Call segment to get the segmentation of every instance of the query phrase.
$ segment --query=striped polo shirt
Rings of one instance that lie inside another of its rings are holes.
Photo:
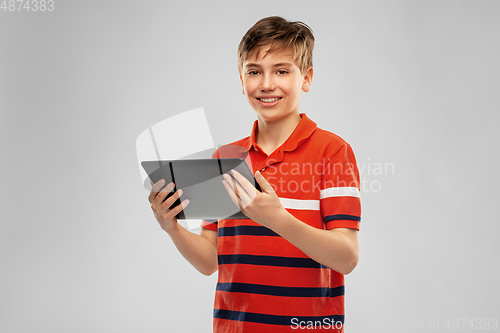
[[[235,332],[289,332],[313,328],[335,332],[343,332],[344,314],[344,276],[337,272],[313,260],[281,236],[249,219],[202,221],[202,228],[218,231],[218,281],[216,289],[214,307],[214,332],[220,333]],[[354,154],[349,144],[337,135],[317,127],[315,123],[302,112],[300,122],[287,140],[269,156],[256,144],[257,120],[255,122],[250,136],[219,148],[214,154],[213,158],[243,157],[255,173],[258,169],[274,189],[284,208],[300,221],[320,229],[351,228],[359,230],[361,213],[359,173]]]

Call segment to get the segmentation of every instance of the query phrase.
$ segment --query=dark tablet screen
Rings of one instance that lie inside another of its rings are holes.
[[[189,199],[190,201],[189,205],[177,215],[177,219],[245,219],[247,218],[232,201],[222,183],[224,173],[228,174],[231,169],[238,171],[252,184],[260,191],[261,190],[246,162],[241,158],[224,158],[222,159],[194,159],[163,161],[143,161],[141,164],[145,170],[152,182],[155,183],[162,179],[165,179],[165,186],[173,181],[176,188],[166,197],[168,198],[178,189],[183,189],[183,194],[180,200],[177,200],[172,207],[178,206],[181,200]]]

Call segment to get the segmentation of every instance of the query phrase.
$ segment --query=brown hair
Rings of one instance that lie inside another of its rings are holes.
[[[312,53],[314,46],[314,37],[311,28],[304,23],[299,21],[290,21],[278,16],[271,16],[260,20],[253,25],[246,33],[243,37],[238,47],[238,68],[241,74],[243,67],[243,63],[251,56],[256,49],[259,53],[262,47],[271,43],[271,46],[266,53],[275,50],[289,47],[293,47],[294,53],[293,61],[297,61],[298,66],[303,74],[312,66]]]

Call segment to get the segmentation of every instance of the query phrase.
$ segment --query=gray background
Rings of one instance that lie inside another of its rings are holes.
[[[256,117],[242,95],[237,69],[236,48],[242,36],[259,18],[275,14],[310,24],[317,40],[314,56],[315,73],[311,92],[302,95],[301,109],[321,127],[339,134],[353,146],[365,181],[362,196],[361,260],[355,271],[346,277],[346,332],[399,332],[428,331],[434,321],[444,333],[446,320],[500,318],[498,246],[499,219],[495,213],[499,185],[497,135],[500,84],[499,1],[203,1],[193,2],[143,1],[56,1],[54,12],[0,12],[0,145],[1,149],[0,298],[0,332],[210,332],[216,274],[208,278],[200,274],[185,261],[152,216],[136,163],[135,139],[147,127],[173,115],[203,106],[216,144],[223,144],[247,136]],[[377,172],[378,163],[390,168]]]

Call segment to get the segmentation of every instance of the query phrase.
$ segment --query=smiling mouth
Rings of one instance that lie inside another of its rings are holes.
[[[256,98],[259,100],[265,103],[271,103],[279,100],[283,98],[281,97],[276,97],[272,98]]]

